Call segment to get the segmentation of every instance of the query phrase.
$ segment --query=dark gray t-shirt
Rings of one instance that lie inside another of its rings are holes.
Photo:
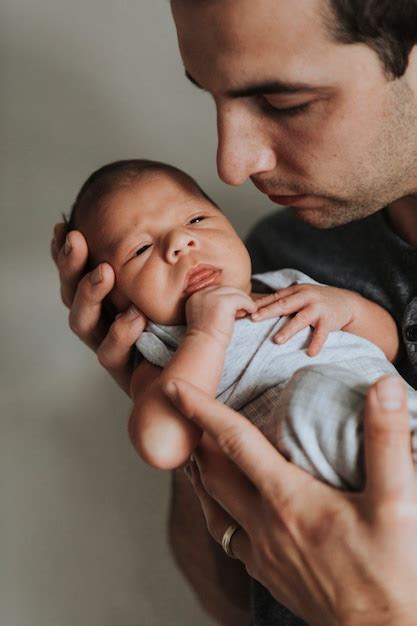
[[[396,365],[400,373],[413,387],[417,389],[417,249],[404,242],[391,228],[385,210],[381,211],[363,220],[326,230],[319,230],[296,220],[289,209],[275,213],[261,221],[250,234],[247,243],[252,258],[254,274],[290,267],[304,272],[319,282],[356,291],[379,304],[391,313],[397,323],[403,340],[401,353]],[[305,626],[305,623],[275,601],[266,589],[254,580],[252,599],[252,626]]]

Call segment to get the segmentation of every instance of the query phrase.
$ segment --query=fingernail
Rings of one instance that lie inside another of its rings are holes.
[[[115,316],[115,320],[117,320],[124,314],[121,312],[119,313]]]
[[[64,254],[67,256],[71,252],[72,248],[71,241],[70,243],[69,235],[67,235],[64,246]]]
[[[178,390],[177,385],[172,381],[170,381],[164,385],[163,389],[167,396],[173,401],[178,400]]]
[[[96,285],[101,282],[102,279],[101,266],[100,264],[90,275],[90,282],[94,285]]]
[[[133,305],[131,305],[127,311],[126,314],[126,318],[127,320],[131,320],[135,319],[139,316],[139,312],[137,308]]]
[[[390,376],[384,378],[377,382],[376,388],[377,398],[383,409],[388,410],[398,410],[402,407],[404,402],[405,388],[399,377],[395,376]]]
[[[253,313],[252,315],[252,319],[255,320],[261,319],[259,318],[261,317],[259,313]]]
[[[186,474],[187,478],[191,480],[192,476],[191,471],[191,467],[189,462],[184,468],[184,473]]]
[[[285,337],[283,336],[275,336],[274,338],[274,342],[278,344],[280,344],[284,343],[285,339]]]

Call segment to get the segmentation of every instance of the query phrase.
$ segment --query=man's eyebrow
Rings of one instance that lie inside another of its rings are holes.
[[[317,91],[319,88],[310,84],[301,82],[289,82],[277,80],[273,80],[255,84],[249,85],[239,88],[227,91],[225,95],[230,98],[237,98],[250,97],[255,95],[268,94],[293,94],[303,92],[310,92]],[[204,91],[206,91],[192,76],[186,69],[185,74],[188,80],[198,88]]]

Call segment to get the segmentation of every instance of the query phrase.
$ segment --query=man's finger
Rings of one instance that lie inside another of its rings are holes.
[[[71,231],[67,236],[64,244],[59,251],[56,262],[58,267],[61,285],[61,296],[64,303],[67,307],[71,307],[75,297],[80,280],[84,274],[88,256],[88,248],[87,243],[83,235],[78,231]]]
[[[111,266],[106,263],[102,263],[90,273],[83,277],[79,284],[70,313],[70,326],[74,333],[91,348],[96,351],[106,335],[108,330],[108,325],[102,315],[102,304],[104,299],[114,286],[114,272]]]
[[[223,536],[227,529],[237,521],[226,512],[206,491],[201,481],[198,469],[194,461],[188,465],[186,474],[191,481],[196,494],[199,499],[205,518],[207,527],[210,533],[217,543],[221,544]],[[233,534],[230,544],[233,555],[241,561],[245,562],[250,552],[250,542],[246,533],[242,527]]]
[[[406,496],[414,491],[414,478],[406,388],[399,376],[386,376],[378,381],[369,390],[367,399],[364,422],[366,471],[366,488],[374,500],[379,500],[384,497],[397,497]]]
[[[66,223],[62,222],[55,224],[53,237],[51,243],[51,255],[56,265],[58,261],[58,256],[61,249],[64,245],[65,241],[66,229]]]
[[[165,393],[184,416],[194,420],[202,429],[206,431],[224,453],[240,468],[260,491],[268,495],[274,489],[277,502],[281,497],[285,502],[294,491],[305,473],[291,464],[277,451],[253,424],[233,410],[208,396],[192,384],[182,380],[176,379],[163,386]]]
[[[131,372],[129,367],[131,351],[132,347],[135,343],[145,328],[147,321],[146,317],[137,309],[132,305],[114,321],[103,341],[100,345],[97,351],[97,356],[100,363],[118,382],[124,388],[129,389],[130,377]]]
[[[194,453],[195,463],[198,469],[200,478],[205,490],[218,502],[225,511],[242,526],[248,528],[253,522],[253,513],[259,509],[259,493],[252,483],[242,471],[212,443],[208,445],[211,440],[206,435]]]

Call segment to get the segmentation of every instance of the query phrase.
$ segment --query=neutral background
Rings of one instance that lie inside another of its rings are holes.
[[[207,626],[211,621],[205,618],[172,562],[165,540],[165,521],[168,499],[169,476],[146,468],[129,445],[125,425],[130,403],[96,364],[95,358],[71,333],[67,325],[67,313],[59,299],[57,274],[48,254],[52,226],[70,206],[82,182],[94,168],[118,158],[146,157],[169,161],[191,172],[225,209],[243,235],[258,217],[273,209],[248,185],[236,191],[218,182],[215,166],[215,111],[209,96],[197,92],[184,78],[167,0],[36,0],[3,0],[0,33],[2,87],[1,118],[1,305],[0,568],[0,626]]]

